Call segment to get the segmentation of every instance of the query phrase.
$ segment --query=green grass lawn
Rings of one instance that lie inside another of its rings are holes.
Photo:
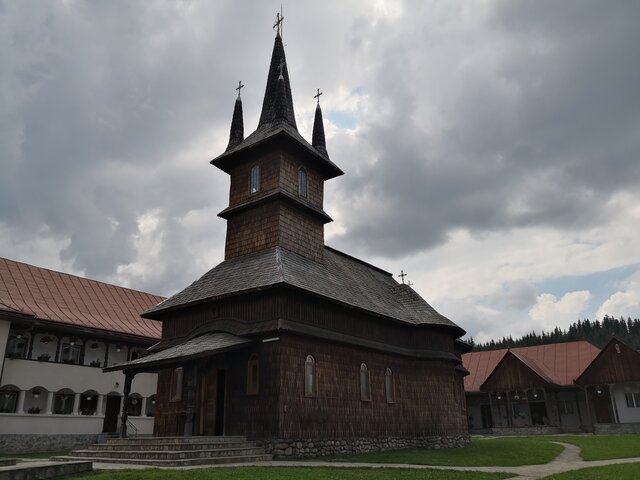
[[[355,480],[497,480],[512,477],[512,474],[501,473],[461,472],[424,469],[418,470],[397,469],[339,468],[316,467],[312,468],[283,467],[231,467],[227,468],[180,470],[163,470],[155,469],[133,470],[113,470],[73,476],[73,480],[203,480]]]
[[[623,464],[581,469],[545,477],[544,480],[632,480],[637,480],[640,476],[640,463],[630,463],[628,464]]]
[[[581,449],[581,456],[585,461],[621,458],[640,457],[640,435],[587,435],[585,436],[548,436],[543,438],[547,440],[569,443],[579,446]]]
[[[326,459],[331,460],[357,462],[388,463],[398,463],[428,465],[483,466],[512,466],[542,464],[547,463],[563,451],[563,447],[540,437],[508,438],[503,437],[489,440],[472,439],[469,445],[464,448],[444,449],[435,450],[429,449],[415,449],[399,450],[348,455],[344,455]]]

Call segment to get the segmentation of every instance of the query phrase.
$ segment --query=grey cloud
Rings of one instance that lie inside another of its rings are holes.
[[[425,43],[425,33],[416,28],[387,41],[377,53],[383,60],[368,86],[373,102],[390,107],[391,113],[363,121],[361,135],[351,141],[380,156],[376,165],[344,180],[341,190],[343,200],[363,195],[370,199],[347,213],[348,231],[335,242],[347,248],[356,248],[368,253],[401,256],[427,249],[445,241],[449,232],[460,227],[477,233],[521,227],[542,226],[565,229],[586,228],[606,221],[616,213],[608,210],[607,203],[616,193],[635,188],[640,178],[637,157],[640,150],[640,97],[637,93],[640,71],[633,46],[640,44],[640,32],[636,24],[640,9],[636,2],[616,3],[616,7],[600,2],[563,2],[563,6],[546,2],[496,2],[486,23],[469,43],[451,48],[454,57],[443,60],[425,46],[421,61],[407,55],[413,44]],[[446,125],[441,131],[429,131],[419,113],[436,111],[439,118],[429,123]],[[384,32],[373,29],[369,35],[384,37]]]
[[[536,302],[538,292],[536,288],[530,283],[526,281],[514,281],[502,286],[502,290],[493,294],[488,296],[487,300],[490,305],[495,308],[511,310],[524,310],[533,306]]]

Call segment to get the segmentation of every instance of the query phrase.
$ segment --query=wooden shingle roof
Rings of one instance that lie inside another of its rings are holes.
[[[156,339],[161,336],[161,324],[155,321],[141,318],[138,314],[162,301],[163,297],[72,275],[2,258],[0,258],[0,312],[4,311],[13,314],[18,313],[34,319],[65,325],[71,325],[98,330]]]
[[[470,373],[464,380],[466,392],[479,392],[482,385],[509,351],[543,378],[554,384],[561,386],[567,386],[574,385],[574,381],[588,366],[601,350],[585,340],[580,341],[504,349],[473,352],[462,355],[463,365]]]
[[[224,261],[183,290],[143,314],[146,318],[155,318],[157,314],[201,302],[280,285],[296,288],[332,301],[354,307],[408,324],[419,325],[437,325],[455,328],[461,336],[465,332],[449,319],[440,314],[409,286],[397,283],[391,274],[329,247],[325,247],[323,263],[319,263],[280,247],[276,247]]]

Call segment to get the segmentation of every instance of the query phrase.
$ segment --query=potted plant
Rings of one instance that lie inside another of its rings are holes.
[[[39,414],[41,412],[41,408],[37,407],[31,407],[33,408],[29,408],[28,411],[29,414]]]
[[[90,364],[91,367],[99,367],[101,366],[101,362],[97,360],[93,360],[95,361],[91,361]]]
[[[38,361],[47,362],[50,360],[50,354],[46,353],[42,353],[44,354],[40,354],[37,358]]]

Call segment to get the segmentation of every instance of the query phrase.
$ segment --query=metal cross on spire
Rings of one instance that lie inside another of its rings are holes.
[[[407,275],[403,270],[401,270],[401,274],[398,275],[402,280],[403,285],[405,282],[404,280]]]
[[[240,80],[238,83],[238,87],[234,89],[237,91],[238,91],[238,98],[240,98],[241,94],[241,90],[244,86]]]
[[[275,22],[272,28],[276,30],[277,34],[281,36],[282,29],[282,25],[284,18],[283,14],[282,13],[282,4],[281,7],[281,11],[277,13]]]
[[[319,97],[324,93],[320,91],[318,87],[317,91],[317,94],[313,96],[315,97],[313,98],[317,98],[317,103],[319,106]]]

